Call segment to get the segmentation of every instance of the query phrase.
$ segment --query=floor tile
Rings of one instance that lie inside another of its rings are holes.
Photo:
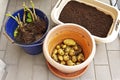
[[[3,59],[5,54],[5,51],[0,51],[0,59]]]
[[[6,50],[8,51],[6,51],[5,60],[7,64],[18,64],[18,61],[20,57],[22,50],[19,46],[12,44],[10,46],[9,44]]]
[[[0,44],[3,44],[0,46],[0,50],[6,50],[7,45],[7,41],[8,41],[4,35],[2,34],[4,33],[1,33],[0,40]]]
[[[33,56],[28,54],[24,52],[21,52],[21,57],[19,61],[18,67],[17,80],[32,80],[32,79],[33,75],[32,77],[33,73],[32,74],[33,70]]]
[[[16,3],[15,11],[16,10],[18,10],[23,8],[23,3],[24,1],[26,5],[28,5],[28,1],[31,1],[29,0],[17,0]]]
[[[7,12],[13,13],[15,11],[16,5],[16,0],[10,0],[8,6],[9,6],[7,10]]]
[[[50,78],[48,80],[65,80],[65,79],[60,78],[54,75],[50,70],[49,73],[48,77]],[[66,79],[66,80],[68,80]]]
[[[41,10],[47,15],[50,15],[51,9],[51,0],[41,0],[39,1],[40,9]]]
[[[58,1],[59,0],[51,0],[52,6],[52,10],[54,7]]]
[[[120,50],[120,38],[117,37],[116,40],[110,43],[105,44],[107,45],[107,50]]]
[[[45,57],[44,57],[43,53],[38,54],[40,55],[34,55],[33,59],[34,57],[34,65],[45,65],[46,63]]]
[[[36,8],[40,9],[40,6],[41,0],[33,0],[35,7]],[[29,4],[29,0],[28,1],[29,6],[32,6]]]
[[[108,64],[107,55],[106,47],[105,44],[97,44],[96,49],[96,53],[94,59],[94,63],[97,64]]]
[[[119,70],[120,66],[120,51],[108,51],[109,60],[111,72],[112,74],[112,80],[119,80],[120,78],[120,68]]]
[[[33,80],[48,80],[48,69],[46,65],[35,65],[33,68]],[[54,80],[55,80],[55,79],[54,78]]]
[[[94,65],[93,62],[89,65],[88,70],[84,73],[86,74],[83,74],[80,78],[80,80],[95,80]]]
[[[17,70],[17,65],[7,65],[6,72],[7,70],[7,75],[5,80],[16,80]]]
[[[109,66],[95,66],[96,78],[96,80],[111,80],[111,74],[110,76]]]

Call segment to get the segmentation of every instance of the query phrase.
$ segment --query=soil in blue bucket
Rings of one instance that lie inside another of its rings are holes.
[[[16,34],[18,35],[14,36],[16,41],[21,44],[30,44],[35,41],[36,41],[42,37],[45,32],[46,28],[46,24],[45,21],[37,16],[37,19],[33,21],[33,19],[31,19],[31,16],[28,12],[26,15],[27,19],[25,19],[25,23],[22,24],[22,27],[20,24],[19,26],[15,31],[18,33]]]

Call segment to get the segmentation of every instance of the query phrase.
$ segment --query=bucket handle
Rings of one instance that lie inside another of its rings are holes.
[[[12,43],[14,43],[14,41],[8,36],[6,32],[3,32],[3,33],[8,40]]]

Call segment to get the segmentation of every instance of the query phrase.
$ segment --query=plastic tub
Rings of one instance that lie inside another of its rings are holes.
[[[43,48],[43,52],[46,59],[53,67],[60,71],[64,73],[72,73],[80,70],[83,69],[90,64],[94,57],[96,51],[96,47],[94,39],[91,35],[89,31],[79,25],[70,23],[65,23],[67,24],[61,24],[57,26],[56,26],[50,30],[46,36],[45,40],[44,41]],[[56,45],[63,41],[63,40],[67,38],[70,38],[75,40],[81,47],[83,51],[85,57],[85,61],[82,63],[78,65],[73,66],[69,66],[63,65],[59,63],[52,59],[50,55],[51,55],[52,51]]]
[[[16,21],[10,17],[9,19],[8,17],[8,19],[5,26],[5,33],[8,39],[13,43],[23,48],[25,51],[26,52],[32,55],[39,54],[42,50],[42,44],[45,37],[48,31],[49,27],[49,22],[47,16],[41,11],[37,9],[35,9],[37,15],[45,21],[47,25],[46,26],[46,30],[43,36],[38,40],[32,43],[27,45],[25,44],[20,44],[15,41],[14,36],[14,32],[18,25]],[[25,10],[21,9],[19,10],[12,15],[14,16],[18,15],[18,12],[20,14],[20,18],[22,19],[24,11]]]
[[[120,29],[120,24],[119,26],[120,20],[120,12],[114,7],[106,4],[99,1],[93,0],[73,0],[75,1],[89,5],[95,7],[99,10],[102,11],[107,14],[111,15],[113,19],[113,22],[111,27],[107,35],[108,36],[104,38],[96,36],[93,35],[93,36],[95,39],[97,43],[106,43],[111,42],[116,39],[117,36]],[[72,0],[58,0],[57,4],[56,4],[51,13],[51,17],[54,23],[55,22],[57,24],[62,24],[64,23],[60,21],[59,18],[60,14],[64,7],[69,1],[74,1]]]

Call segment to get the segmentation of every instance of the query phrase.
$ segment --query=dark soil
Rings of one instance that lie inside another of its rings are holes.
[[[46,25],[45,21],[41,19],[39,19],[35,21],[30,23],[24,24],[24,25],[21,29],[19,26],[18,31],[18,33],[16,37],[15,36],[15,40],[19,43],[26,44],[30,44],[35,41],[36,41],[41,38],[44,33],[45,33],[46,29],[45,25],[46,27]]]
[[[94,7],[81,3],[75,1],[72,1],[68,2],[66,6],[65,6],[61,12],[59,19],[61,21],[65,23],[75,23],[80,25],[84,27],[94,35],[100,37],[106,37],[110,29],[113,22],[113,20],[111,16],[106,14],[103,12],[98,10]]]

